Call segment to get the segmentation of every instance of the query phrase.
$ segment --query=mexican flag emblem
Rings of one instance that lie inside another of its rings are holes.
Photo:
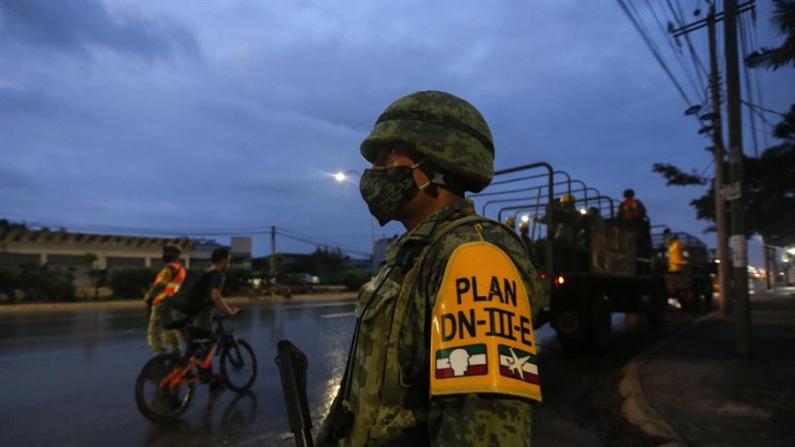
[[[516,348],[503,345],[499,345],[500,371],[501,375],[534,384],[539,384],[537,361],[537,356],[531,353]]]
[[[487,365],[486,344],[476,344],[456,348],[442,349],[436,351],[436,370],[435,377],[439,379],[483,375],[487,374]]]

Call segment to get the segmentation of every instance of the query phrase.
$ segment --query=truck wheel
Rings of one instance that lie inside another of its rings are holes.
[[[611,337],[612,325],[612,310],[608,297],[602,293],[597,293],[591,305],[591,322],[590,333],[588,339],[590,346],[597,351],[602,351],[607,348]]]
[[[553,318],[554,322],[553,327],[555,328],[558,339],[565,351],[574,351],[578,350],[582,347],[583,335],[583,320],[580,312],[574,309],[556,311]]]
[[[704,283],[705,305],[705,311],[708,313],[713,310],[713,288],[711,283],[707,282],[708,283]]]
[[[709,313],[711,309],[711,295],[708,282],[704,281],[699,283],[699,310],[703,313]]]
[[[681,306],[682,311],[685,312],[696,313],[698,309],[697,300],[697,294],[692,290],[681,290],[677,292],[677,298]]]
[[[665,313],[668,307],[667,290],[663,287],[655,292],[650,304],[650,308],[647,314],[649,324],[652,330],[661,330],[664,324],[665,317]]]

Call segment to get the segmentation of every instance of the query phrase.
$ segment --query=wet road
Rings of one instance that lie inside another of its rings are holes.
[[[241,306],[247,310],[236,319],[237,335],[250,341],[259,362],[259,376],[248,394],[239,395],[227,389],[212,391],[200,385],[190,407],[178,423],[162,426],[150,423],[139,414],[134,399],[134,385],[137,374],[151,353],[145,341],[146,314],[140,310],[88,309],[40,313],[0,313],[0,445],[9,446],[207,446],[292,445],[292,440],[280,438],[287,429],[278,372],[274,363],[276,341],[289,338],[309,356],[309,397],[315,422],[326,412],[342,374],[354,321],[352,300],[310,302],[256,303]],[[602,424],[613,424],[598,400],[622,365],[643,347],[662,335],[651,335],[641,322],[616,313],[613,320],[615,333],[610,353],[602,358],[564,355],[548,325],[537,332],[545,402],[534,411],[534,439],[537,445],[600,445],[605,434]],[[689,321],[690,317],[674,316],[667,325],[670,331]]]

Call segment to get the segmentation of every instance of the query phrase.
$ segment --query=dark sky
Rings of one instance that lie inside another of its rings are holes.
[[[648,207],[652,221],[700,235],[707,222],[697,221],[688,201],[702,193],[704,188],[670,188],[650,167],[660,160],[702,172],[711,162],[698,121],[682,114],[687,105],[616,1],[570,0],[509,2],[473,1],[406,2],[372,1],[153,2],[6,0],[0,2],[0,217],[75,230],[138,233],[201,231],[227,243],[229,233],[255,234],[254,249],[256,256],[270,252],[269,227],[306,239],[361,252],[370,251],[370,220],[354,179],[339,185],[330,173],[367,168],[357,149],[379,114],[395,98],[419,90],[445,90],[465,98],[479,108],[491,126],[495,140],[497,169],[544,160],[614,197],[631,186]],[[685,45],[681,65],[655,20],[673,19],[666,2],[630,0],[692,103],[703,102],[702,75],[690,83],[684,67],[695,66]],[[753,72],[766,108],[784,112],[795,99],[791,68],[774,72]],[[749,36],[757,46],[775,46],[783,40],[770,26],[771,0],[759,0],[757,26]],[[279,236],[276,249],[293,252],[311,252],[313,245]],[[708,66],[705,29],[690,36],[702,62]],[[706,10],[705,0],[676,0],[688,23],[696,6]],[[759,150],[772,143],[768,128],[756,119]],[[749,120],[743,126],[746,153],[754,154]],[[399,233],[403,228],[394,223],[376,231],[378,236]],[[703,236],[713,246],[715,236]]]

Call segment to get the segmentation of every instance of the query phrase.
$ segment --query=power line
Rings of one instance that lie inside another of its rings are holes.
[[[25,216],[14,214],[6,214],[7,217],[12,217],[16,219],[22,219],[26,225],[37,227],[68,228],[73,232],[103,233],[144,236],[199,237],[211,237],[241,235],[252,236],[270,234],[273,226],[249,227],[226,229],[161,229],[110,225],[102,224],[78,223],[71,221],[62,221],[58,223],[53,219]],[[343,251],[348,253],[367,256],[370,252],[343,247],[338,244],[304,238],[287,233],[276,227],[276,233],[285,238],[317,246],[329,246],[338,247]]]
[[[651,12],[654,19],[661,31],[671,50],[676,57],[683,69],[691,85],[696,92],[703,91],[704,89],[703,81],[699,79],[700,89],[696,84],[687,64],[684,60],[681,50],[676,48],[672,39],[668,37],[668,33],[659,18],[656,11],[649,0],[645,0],[648,8]],[[698,73],[694,76],[698,77]]]
[[[323,240],[318,239],[314,236],[304,234],[297,232],[293,229],[286,231],[281,227],[277,227],[277,234],[288,236],[295,238],[300,238],[313,241],[317,243],[317,245],[332,246],[336,246],[339,245],[335,242],[330,242]]]
[[[714,159],[711,159],[707,166],[703,169],[699,177],[703,179],[705,179],[706,174],[709,169],[712,168],[712,167],[714,163]]]
[[[751,32],[749,32],[749,37],[751,44],[751,49],[755,49],[758,48],[758,41],[756,17],[756,9],[752,9],[752,17],[753,25],[749,24],[749,28],[753,28]],[[755,72],[755,85],[757,93],[757,97],[759,104],[763,106],[764,102],[762,93],[760,77],[758,73]],[[767,132],[763,132],[764,147],[766,148],[770,147]],[[760,118],[765,122],[765,118],[760,115]]]
[[[112,232],[116,233],[123,232],[141,234],[188,235],[217,236],[232,235],[236,234],[269,231],[269,226],[256,227],[234,228],[229,229],[219,228],[212,229],[168,228],[139,227],[114,225],[97,223],[90,223],[50,218],[46,217],[36,217],[11,213],[7,213],[4,215],[17,219],[21,219],[25,222],[33,226],[65,228],[69,228],[77,231],[100,232]]]
[[[368,256],[371,254],[368,252],[357,250],[352,249],[335,244],[328,244],[299,237],[288,235],[282,232],[277,229],[276,234],[285,238],[299,242],[305,243],[317,247],[323,246],[326,247],[332,246],[338,248],[339,250],[347,253],[360,255],[364,256]]]
[[[685,34],[684,36],[688,46],[696,71],[701,70],[701,76],[697,78],[702,82],[700,83],[702,91],[705,92],[705,96],[704,100],[706,103],[706,89],[702,80],[709,76],[705,67],[694,47],[690,38],[689,34]],[[681,17],[677,15],[672,6],[670,0],[667,0],[667,4],[671,10],[675,20],[680,28],[684,26],[683,18],[685,14],[683,14],[678,0],[677,3]]]
[[[747,106],[750,110],[757,114],[764,123],[772,129],[774,129],[775,125],[769,122],[761,111],[759,111],[757,106],[755,106],[752,104],[745,101],[742,101],[743,104]]]
[[[749,53],[749,46],[747,26],[748,18],[742,15],[738,16],[739,24],[741,49],[741,54],[746,57]],[[758,141],[756,133],[756,119],[755,114],[749,111],[749,115],[751,123],[752,139],[754,146],[754,152],[756,157],[759,157],[759,152]],[[753,99],[751,84],[751,76],[747,64],[743,64],[746,91],[749,101],[753,101]]]
[[[746,101],[741,101],[748,106],[758,110],[777,115],[782,117],[786,117],[788,115],[787,114],[769,109],[756,104],[750,103]]]
[[[637,19],[633,16],[626,4],[626,0],[617,0],[619,5],[625,13],[643,39],[655,58],[668,76],[671,81],[675,86],[677,90],[685,101],[688,106],[692,106],[693,104],[665,62],[660,55],[655,49],[655,45],[645,33]]]

